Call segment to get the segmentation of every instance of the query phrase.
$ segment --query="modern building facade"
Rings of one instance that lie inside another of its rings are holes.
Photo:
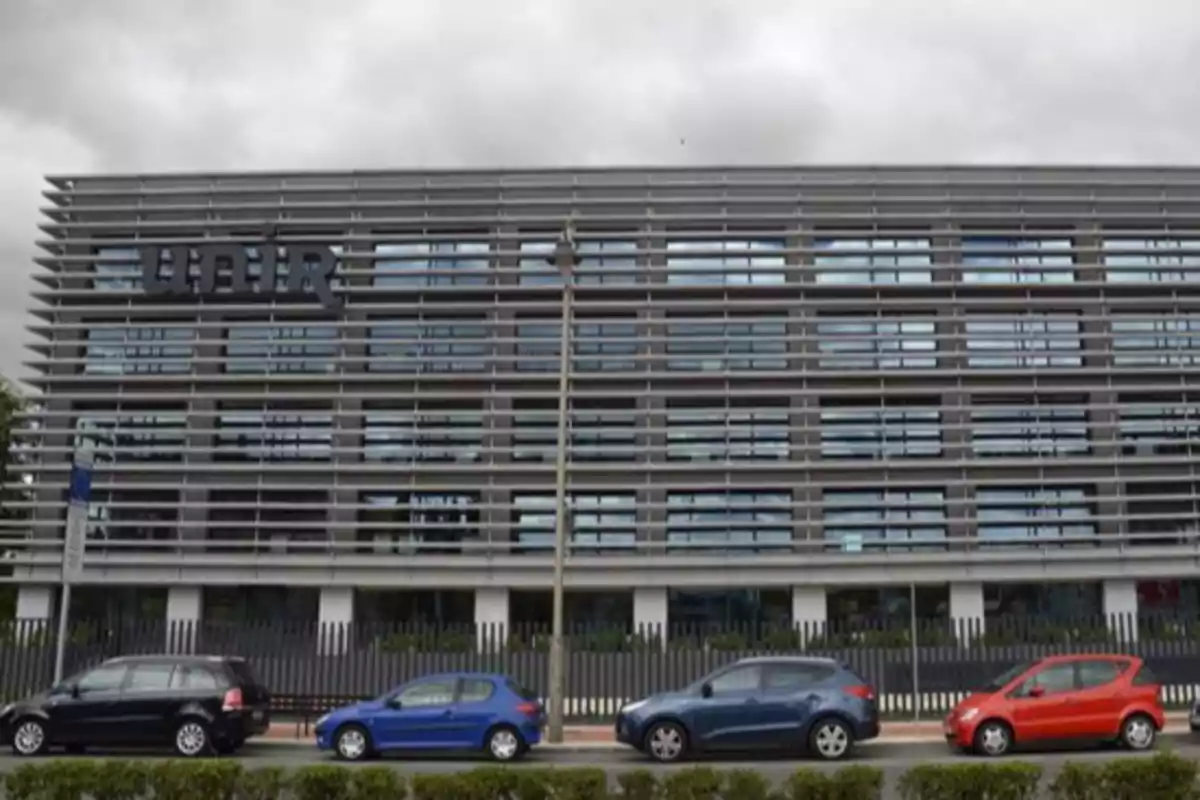
[[[572,536],[566,581],[572,613],[652,623],[772,616],[805,623],[896,608],[916,585],[920,614],[977,620],[1009,609],[1127,611],[1197,594],[1200,387],[1200,169],[750,168],[90,176],[50,177],[30,359],[43,400],[22,436],[32,494],[6,536],[32,536],[13,549],[21,617],[53,613],[71,455],[86,436],[97,457],[83,584],[155,593],[168,619],[200,619],[214,603],[287,607],[329,622],[401,615],[502,623],[544,617],[551,579],[562,276],[547,259],[567,219],[576,227],[568,473]]]

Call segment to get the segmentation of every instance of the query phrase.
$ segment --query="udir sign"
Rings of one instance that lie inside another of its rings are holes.
[[[279,258],[276,246],[272,243],[257,247],[262,257],[254,263],[261,266],[258,277],[250,274],[250,262],[244,246],[235,244],[178,245],[167,248],[169,260],[162,259],[162,247],[150,246],[140,248],[143,285],[147,293],[173,296],[196,295],[204,296],[216,294],[218,274],[229,273],[231,294],[274,294]],[[337,265],[337,255],[325,245],[288,243],[287,248],[285,293],[297,295],[312,293],[328,310],[340,309],[339,301],[329,286]],[[191,270],[177,266],[189,264],[193,251],[199,255],[199,270],[194,282]],[[162,267],[165,261],[173,266],[164,279]]]

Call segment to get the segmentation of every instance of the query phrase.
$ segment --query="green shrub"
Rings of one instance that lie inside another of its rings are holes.
[[[94,800],[139,800],[147,794],[148,770],[144,763],[124,760],[106,760],[95,763],[93,771],[94,784],[90,792]]]
[[[349,777],[348,796],[351,800],[408,800],[408,786],[404,777],[390,767],[384,766],[369,766],[350,771]]]
[[[28,763],[20,765],[5,777],[5,795],[8,800],[38,800],[42,797],[49,771],[41,765]]]
[[[196,800],[199,796],[191,784],[191,776],[188,762],[177,760],[168,760],[154,763],[149,767],[147,775],[147,785],[155,800]]]
[[[1049,785],[1049,796],[1054,800],[1092,800],[1103,781],[1102,768],[1104,764],[1094,763],[1066,762]]]
[[[920,765],[909,770],[901,776],[898,787],[902,800],[1034,800],[1038,795],[1042,769],[1036,765],[1019,762],[1003,763],[965,764],[938,765],[934,764]]]
[[[723,773],[722,796],[725,800],[768,800],[772,797],[771,784],[760,772],[750,769],[734,769]]]
[[[551,796],[552,769],[546,768],[527,768],[514,771],[515,783],[515,796],[521,800],[549,800]]]
[[[244,771],[237,796],[239,800],[280,800],[289,787],[289,783],[284,770],[278,767],[266,767]]]
[[[709,767],[693,767],[668,774],[662,781],[662,794],[665,800],[721,800],[722,776],[715,770]]]
[[[881,770],[864,766],[849,766],[828,774],[811,768],[800,769],[788,777],[782,788],[782,796],[787,800],[877,800],[882,794],[883,774]]]
[[[455,774],[417,774],[412,777],[411,787],[413,800],[476,800],[471,784],[463,775]]]
[[[579,768],[554,770],[550,771],[550,784],[555,800],[608,800],[607,784],[608,780],[607,773],[601,768],[584,767]]]
[[[1197,763],[1193,760],[1184,758],[1171,753],[1161,752],[1148,759],[1123,758],[1107,762],[1102,766],[1101,783],[1105,800],[1143,800],[1151,797],[1157,800],[1188,800],[1195,797],[1197,778]]]
[[[349,800],[350,794],[349,770],[344,767],[329,765],[313,765],[300,768],[293,775],[290,783],[294,800]]]
[[[660,800],[661,796],[660,786],[657,776],[652,772],[646,769],[640,769],[622,773],[615,778],[620,789],[618,797],[624,800]],[[751,797],[746,800],[753,800]]]

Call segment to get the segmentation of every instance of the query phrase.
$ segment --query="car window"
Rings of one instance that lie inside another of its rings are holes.
[[[526,701],[538,701],[538,697],[537,693],[531,690],[511,679],[507,679],[506,684],[509,690],[518,697]]]
[[[428,681],[410,686],[401,692],[398,698],[403,708],[423,707],[428,706],[447,705],[453,702],[454,684],[453,680]]]
[[[167,691],[171,688],[174,666],[169,664],[137,664],[131,666],[125,688],[125,692],[162,692]]]
[[[759,688],[761,671],[759,665],[736,667],[709,681],[714,695],[755,690]]]
[[[125,664],[107,666],[100,666],[82,675],[77,683],[80,694],[95,693],[113,691],[118,691],[122,685],[127,669]]]
[[[1047,666],[1032,676],[1022,684],[1018,694],[1026,696],[1033,687],[1040,687],[1047,694],[1075,691],[1075,666],[1072,662]]]
[[[177,690],[198,691],[218,691],[220,685],[215,675],[203,667],[195,665],[185,666],[181,665],[174,670],[169,688]]]
[[[815,664],[778,664],[771,665],[766,669],[763,681],[764,689],[768,691],[792,690],[806,687],[827,679],[833,674],[833,669]]]
[[[1118,663],[1110,660],[1101,660],[1097,659],[1079,662],[1079,683],[1081,688],[1093,688],[1103,686],[1117,679],[1122,671]]]
[[[491,698],[494,693],[494,686],[492,682],[484,679],[463,679],[459,701],[464,703],[483,702]]]
[[[231,659],[226,662],[226,665],[235,678],[237,682],[244,686],[252,687],[258,685],[258,681],[254,672],[250,665],[245,660],[239,659]]]

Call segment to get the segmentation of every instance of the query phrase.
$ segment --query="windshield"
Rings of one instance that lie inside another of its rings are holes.
[[[1032,661],[1021,663],[1004,672],[983,686],[981,691],[986,692],[998,692],[1013,680],[1034,666],[1038,662]]]

